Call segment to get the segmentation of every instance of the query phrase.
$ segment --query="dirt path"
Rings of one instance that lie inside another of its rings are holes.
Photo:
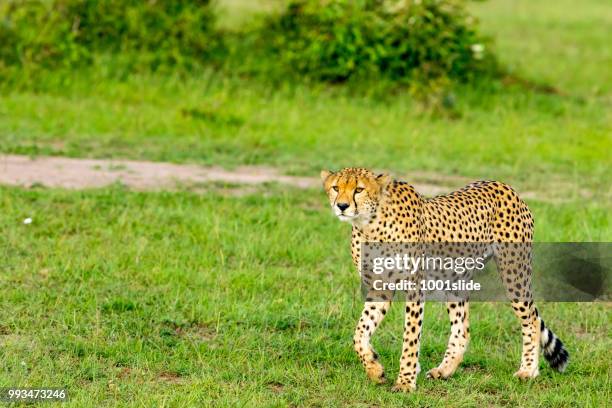
[[[308,188],[317,185],[313,178],[294,177],[280,175],[272,168],[249,166],[239,167],[232,171],[225,170],[219,167],[208,167],[158,162],[89,159],[54,157],[40,157],[33,159],[27,156],[5,155],[0,157],[0,184],[27,186],[39,184],[49,187],[80,189],[105,186],[118,182],[137,190],[155,190],[172,189],[182,184],[189,185],[214,182],[251,185],[274,181],[303,188]]]
[[[317,188],[321,185],[318,177],[300,177],[283,175],[273,168],[261,166],[242,166],[230,171],[217,167],[205,167],[193,165],[138,161],[89,159],[54,157],[41,157],[33,159],[27,156],[3,155],[0,159],[0,184],[28,187],[35,185],[60,188],[79,189],[102,187],[115,183],[120,183],[136,190],[172,190],[182,186],[195,186],[210,183],[227,183],[240,186],[230,189],[236,194],[253,191],[253,186],[269,182],[276,182],[300,188]],[[418,191],[427,196],[441,194],[466,184],[471,180],[456,176],[448,176],[427,172],[416,172],[402,175],[403,179],[409,180]],[[544,198],[529,192],[522,192],[522,197],[548,201]]]

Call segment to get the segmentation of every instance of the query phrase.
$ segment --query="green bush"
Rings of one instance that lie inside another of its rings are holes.
[[[137,65],[143,65],[155,69],[161,66],[191,65],[205,60],[218,44],[218,37],[213,33],[214,16],[210,0],[165,0],[161,1],[119,0],[10,0],[0,3],[0,59],[5,66],[15,66],[53,68],[60,66],[72,66],[82,63],[89,63],[97,53],[120,54]]]
[[[0,67],[15,66],[26,68],[39,67],[50,68],[62,65],[70,65],[87,58],[85,49],[75,41],[75,34],[66,16],[54,10],[46,3],[39,1],[33,1],[17,0],[0,3]]]
[[[467,13],[462,0],[406,0],[402,1],[364,0],[292,0],[281,14],[269,19],[262,32],[281,64],[286,68],[319,80],[342,81],[355,77],[367,77],[378,76],[401,82],[424,82],[452,80],[467,81],[477,76],[495,71],[495,60],[488,50],[487,41],[477,30],[476,20]]]

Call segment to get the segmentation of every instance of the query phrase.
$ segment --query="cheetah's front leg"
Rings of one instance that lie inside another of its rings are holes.
[[[456,370],[463,358],[469,339],[469,303],[461,301],[459,302],[447,302],[447,310],[451,325],[451,333],[443,360],[438,367],[432,369],[427,373],[427,377],[436,379],[438,378],[445,379],[451,376]]]
[[[416,379],[417,375],[420,371],[419,359],[419,346],[423,317],[423,302],[419,300],[415,301],[408,300],[406,303],[405,323],[403,341],[403,347],[400,362],[400,370],[399,375],[393,388],[393,391],[410,392],[416,390]]]
[[[365,305],[355,331],[353,343],[356,351],[364,367],[369,378],[376,383],[382,383],[385,381],[384,368],[378,360],[378,356],[370,344],[370,340],[376,329],[382,321],[390,305],[390,301],[367,301]]]

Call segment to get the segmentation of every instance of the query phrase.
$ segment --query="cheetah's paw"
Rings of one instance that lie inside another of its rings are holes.
[[[438,379],[446,379],[452,375],[452,373],[444,369],[444,367],[437,367],[432,369],[427,372],[427,378]]]
[[[518,371],[514,373],[514,376],[522,380],[526,380],[537,377],[539,375],[539,371],[537,367],[532,368],[534,369],[528,369],[522,368],[518,370]]]
[[[396,382],[394,386],[392,387],[391,391],[394,392],[413,393],[416,389],[416,384]]]
[[[366,372],[368,377],[374,382],[378,384],[383,384],[386,380],[384,371],[384,367],[377,361],[371,361],[366,367]]]

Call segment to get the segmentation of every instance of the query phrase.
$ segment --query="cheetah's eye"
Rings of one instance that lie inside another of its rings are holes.
[[[365,189],[361,187],[357,187],[355,190],[355,193],[360,193]]]
[[[337,192],[339,191],[339,190],[338,186],[333,186],[332,189]]]

